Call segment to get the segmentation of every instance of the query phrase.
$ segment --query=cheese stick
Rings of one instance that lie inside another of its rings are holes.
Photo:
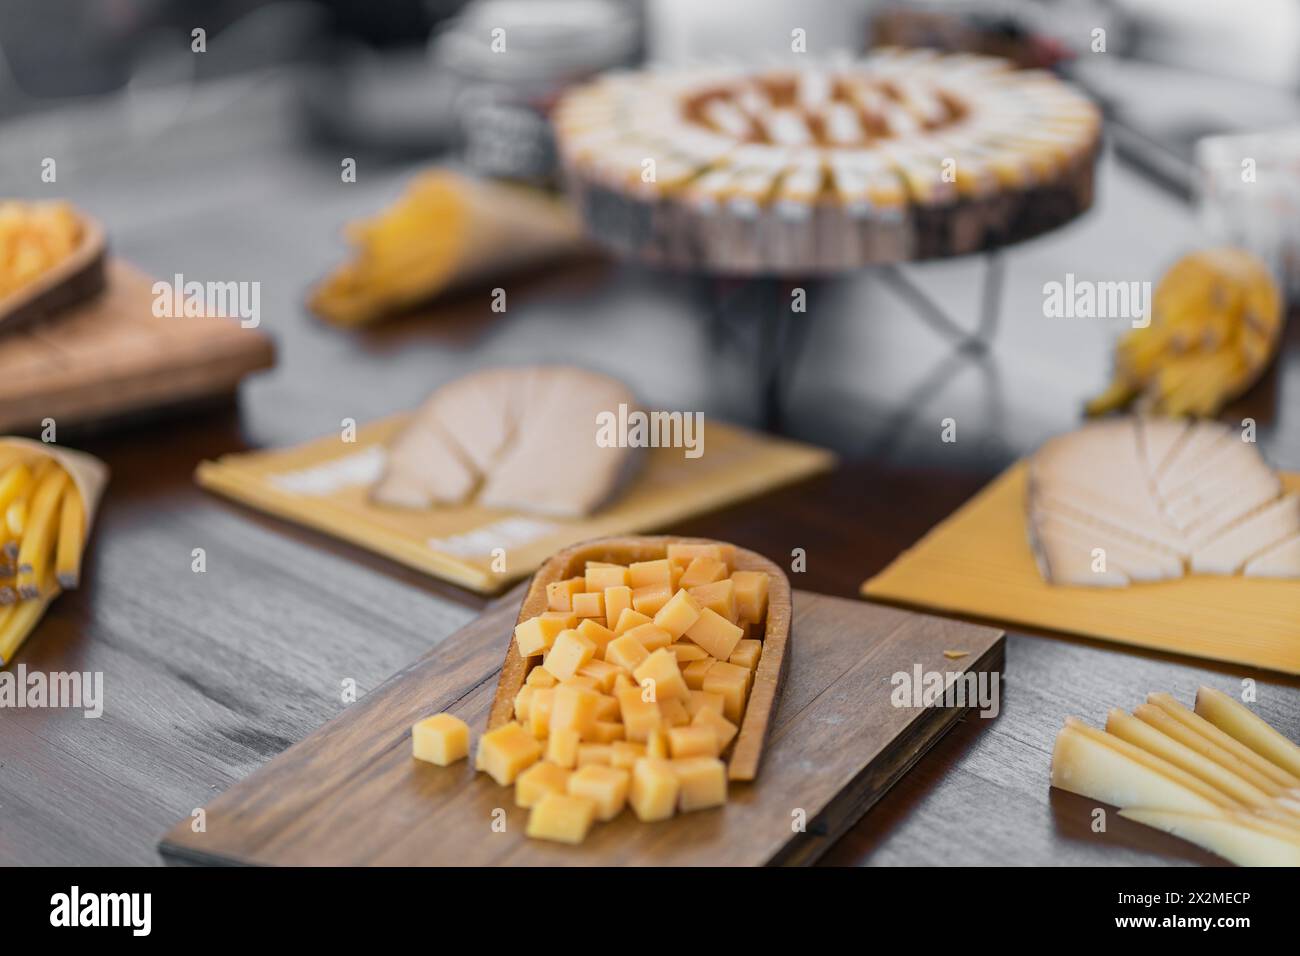
[[[17,560],[17,575],[19,595],[26,600],[41,596],[41,588],[38,575],[51,559],[54,551],[60,500],[68,484],[68,475],[60,467],[47,471],[38,484],[32,498],[22,535]]]
[[[25,640],[40,620],[49,604],[60,592],[48,568],[41,577],[40,586],[41,598],[22,601],[0,609],[0,667],[5,667],[11,662]]]
[[[85,528],[85,516],[80,494],[74,486],[69,486],[63,496],[58,526],[56,560],[56,575],[60,586],[66,590],[78,586]]]

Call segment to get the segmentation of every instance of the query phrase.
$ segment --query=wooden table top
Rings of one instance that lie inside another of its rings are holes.
[[[344,709],[346,686],[362,694],[480,613],[483,599],[199,491],[191,479],[197,461],[229,452],[299,441],[406,407],[456,373],[502,361],[574,359],[624,376],[648,402],[753,423],[757,405],[744,335],[709,336],[688,284],[636,269],[582,263],[511,285],[509,314],[497,317],[472,295],[371,332],[347,334],[318,325],[300,307],[306,285],[339,258],[338,225],[393,195],[410,169],[365,166],[358,184],[339,185],[337,159],[300,153],[263,90],[258,100],[207,112],[190,136],[167,135],[167,148],[145,152],[123,144],[98,161],[95,117],[61,125],[60,186],[109,225],[114,250],[159,275],[262,281],[263,329],[275,337],[281,364],[244,385],[238,404],[61,440],[104,457],[114,470],[79,590],[58,599],[17,660],[31,670],[103,672],[106,702],[99,720],[60,710],[12,710],[0,717],[0,864],[158,864],[157,841],[168,827]],[[965,357],[906,315],[868,276],[824,290],[791,388],[787,432],[840,450],[846,461],[838,471],[663,531],[725,538],[781,561],[798,547],[808,555],[795,587],[845,597],[1024,450],[1078,421],[1079,399],[1102,384],[1115,327],[1042,318],[1042,278],[1071,269],[1105,277],[1148,277],[1186,244],[1190,212],[1109,163],[1102,178],[1102,206],[1081,223],[1012,254],[1003,328],[990,356]],[[969,719],[944,738],[824,859],[837,864],[1097,864],[1209,862],[1208,854],[1115,819],[1107,835],[1090,833],[1086,802],[1048,789],[1047,767],[1053,738],[1068,713],[1099,722],[1110,705],[1132,706],[1149,690],[1170,690],[1186,701],[1202,681],[1228,688],[1243,676],[1259,679],[1260,708],[1294,738],[1300,737],[1300,684],[1290,680],[1083,641],[1012,634],[1008,639],[1004,707],[995,720]],[[1294,318],[1282,360],[1237,412],[1259,418],[1264,450],[1281,466],[1300,469],[1300,339]],[[977,265],[960,261],[917,270],[933,293],[960,311]],[[46,154],[37,136],[0,144],[0,162]],[[952,413],[962,422],[957,445],[938,443],[939,421]],[[195,547],[206,551],[206,572],[190,570]]]

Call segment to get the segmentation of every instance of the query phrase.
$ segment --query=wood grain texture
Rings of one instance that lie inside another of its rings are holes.
[[[200,861],[304,865],[328,864],[755,865],[777,862],[810,862],[888,788],[959,714],[953,709],[893,706],[890,675],[915,668],[954,672],[995,670],[1001,666],[1002,634],[990,629],[796,591],[792,629],[800,653],[791,660],[787,686],[778,701],[763,773],[755,783],[732,783],[728,806],[644,826],[629,813],[596,828],[580,848],[529,840],[523,836],[527,812],[514,806],[512,788],[501,788],[465,761],[444,769],[411,758],[409,727],[427,714],[449,709],[480,733],[490,717],[501,653],[516,615],[511,602],[504,601],[341,716],[208,805],[205,832],[195,833],[185,820],[165,837],[162,850]],[[962,661],[948,661],[942,653],[957,646],[970,652]],[[494,809],[506,812],[505,832],[492,830]],[[801,814],[808,823],[804,833],[791,825]]]
[[[108,263],[105,291],[96,297],[0,337],[0,432],[37,429],[44,418],[53,418],[62,426],[113,418],[153,407],[193,401],[200,397],[232,391],[246,374],[273,364],[273,349],[269,338],[256,328],[243,328],[233,320],[217,317],[154,317],[152,280],[118,259]]]
[[[735,782],[753,780],[757,774],[777,694],[786,671],[791,615],[791,591],[787,577],[777,565],[756,552],[737,548],[732,570],[761,571],[769,576],[768,607],[763,640],[763,648],[741,724],[728,759],[728,777]],[[584,573],[587,561],[601,561],[622,564],[664,558],[669,544],[724,544],[712,539],[665,536],[629,536],[585,542],[557,553],[538,570],[531,580],[520,605],[516,623],[541,615],[548,607],[547,585]],[[491,730],[512,720],[515,699],[535,662],[521,656],[513,636],[509,641],[487,726]]]

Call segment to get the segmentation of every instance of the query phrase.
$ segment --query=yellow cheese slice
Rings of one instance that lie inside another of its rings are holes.
[[[1155,693],[1148,695],[1148,703],[1158,707],[1175,720],[1197,733],[1220,750],[1225,751],[1252,768],[1279,788],[1294,790],[1300,789],[1300,778],[1261,756],[1251,749],[1179,703],[1170,694]]]
[[[1237,700],[1213,688],[1202,686],[1198,691],[1195,704],[1195,713],[1266,759],[1295,776],[1300,778],[1300,748]]]
[[[1120,811],[1121,816],[1164,831],[1209,850],[1229,861],[1244,866],[1300,866],[1300,840],[1289,839],[1282,828],[1275,829],[1246,814],[1229,812],[1215,815],[1205,815],[1150,808],[1125,808]]]

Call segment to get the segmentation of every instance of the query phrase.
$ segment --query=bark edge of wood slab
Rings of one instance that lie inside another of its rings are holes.
[[[0,299],[0,336],[52,316],[101,292],[106,284],[107,236],[105,229],[97,220],[78,212],[77,216],[83,228],[82,240],[72,253],[52,268],[39,275],[25,286]]]
[[[767,733],[786,671],[792,612],[791,588],[787,577],[778,565],[758,553],[714,539],[656,535],[601,537],[557,551],[532,577],[516,618],[518,624],[547,610],[547,585],[573,576],[584,569],[587,561],[603,561],[622,564],[664,558],[668,544],[724,544],[735,548],[734,570],[763,571],[769,575],[768,605],[761,656],[742,721],[728,764],[728,778],[739,782],[756,778]],[[488,722],[489,731],[511,721],[515,697],[523,686],[530,668],[529,659],[521,657],[512,631]]]

